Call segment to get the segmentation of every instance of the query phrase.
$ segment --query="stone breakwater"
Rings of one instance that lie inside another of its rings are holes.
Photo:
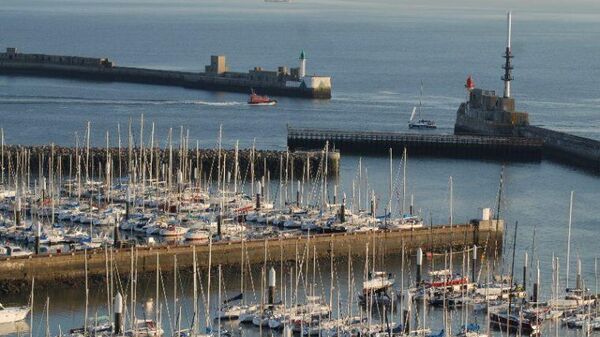
[[[188,150],[156,148],[135,149],[121,148],[87,148],[63,147],[46,145],[42,146],[32,146],[4,145],[0,157],[3,178],[9,181],[16,172],[25,177],[32,174],[48,176],[51,167],[55,175],[76,177],[78,170],[82,176],[96,177],[100,176],[105,177],[108,171],[113,178],[126,177],[129,172],[145,172],[146,179],[160,177],[167,178],[170,166],[172,181],[177,181],[179,172],[186,181],[200,179],[207,180],[215,180],[218,176],[219,159],[225,163],[225,172],[231,172],[231,181],[235,170],[235,150],[230,149],[219,151],[215,149],[192,149]],[[339,152],[309,151],[296,152],[242,149],[238,151],[238,180],[249,182],[253,171],[256,180],[268,175],[271,180],[277,180],[281,176],[290,180],[301,180],[310,170],[310,178],[327,171],[328,177],[338,177],[340,157]]]
[[[272,71],[265,70],[260,67],[256,67],[248,72],[230,71],[224,55],[211,55],[211,64],[206,66],[204,72],[194,72],[118,66],[106,58],[82,57],[76,56],[21,53],[16,48],[10,47],[4,52],[0,52],[0,74],[19,76],[28,76],[70,78],[85,80],[140,83],[147,84],[173,86],[204,90],[238,92],[249,93],[253,90],[260,94],[264,94],[319,99],[331,99],[331,77],[327,76],[308,75],[301,73],[299,68],[289,68],[285,66],[281,66]]]

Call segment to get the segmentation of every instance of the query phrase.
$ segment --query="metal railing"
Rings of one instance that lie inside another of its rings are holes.
[[[534,139],[518,137],[498,137],[478,136],[460,135],[438,134],[424,134],[378,131],[350,131],[327,129],[294,128],[288,127],[288,139],[324,140],[341,141],[370,141],[377,142],[381,141],[405,143],[455,144],[474,145],[497,145],[530,146],[536,147],[544,145],[542,139]]]

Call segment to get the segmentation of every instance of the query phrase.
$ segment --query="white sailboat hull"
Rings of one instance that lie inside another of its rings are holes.
[[[0,310],[0,324],[6,323],[10,323],[20,321],[25,319],[29,312],[29,308],[25,307],[8,307]]]

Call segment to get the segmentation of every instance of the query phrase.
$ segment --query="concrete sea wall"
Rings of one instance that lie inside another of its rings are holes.
[[[549,157],[571,165],[582,166],[600,174],[600,141],[595,140],[535,126],[519,127],[520,135],[527,138],[535,138],[542,139],[544,143],[544,155]]]
[[[452,247],[458,249],[462,247],[470,247],[475,244],[481,247],[481,252],[491,253],[501,248],[504,226],[503,221],[487,220],[489,221],[476,221],[466,225],[438,226],[409,230],[394,230],[370,232],[325,234],[297,237],[231,242],[215,242],[210,249],[212,256],[212,266],[220,265],[235,265],[240,263],[242,252],[246,252],[245,257],[249,263],[257,264],[265,262],[265,255],[268,263],[280,261],[293,261],[306,250],[315,251],[318,258],[329,257],[332,251],[334,255],[343,256],[350,254],[354,256],[364,255],[366,245],[377,250],[378,254],[400,253],[403,246],[409,254],[420,247],[425,251],[442,252],[448,251]],[[28,291],[31,279],[35,278],[36,285],[41,287],[50,286],[57,287],[63,285],[81,285],[85,274],[85,257],[87,256],[88,272],[91,278],[100,279],[106,275],[106,266],[112,264],[114,269],[123,275],[129,275],[132,253],[139,273],[150,273],[156,270],[156,260],[158,255],[161,269],[168,271],[173,269],[173,258],[176,254],[178,267],[184,269],[192,267],[194,249],[199,268],[208,268],[209,244],[200,244],[195,246],[189,245],[116,249],[101,249],[90,251],[56,255],[43,255],[24,258],[5,258],[0,260],[0,293],[24,291]]]
[[[397,156],[401,156],[405,147],[410,155],[437,156],[441,157],[489,159],[524,161],[541,161],[542,149],[542,142],[536,139],[529,139],[517,137],[495,137],[464,135],[449,135],[429,133],[416,133],[373,131],[352,131],[297,128],[288,128],[287,144],[289,149],[314,149],[323,148],[327,142],[336,149],[344,153],[357,153],[371,155],[388,155],[390,147]]]
[[[46,63],[31,63],[11,61],[0,62],[0,74],[71,78],[87,80],[115,81],[174,86],[214,91],[224,91],[250,93],[252,88],[259,94],[326,99],[331,99],[331,88],[286,87],[285,83],[260,81],[247,78],[228,77],[189,72],[140,68],[115,66],[113,67],[65,65]]]

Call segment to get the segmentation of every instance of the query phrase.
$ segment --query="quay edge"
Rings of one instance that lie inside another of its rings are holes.
[[[329,258],[332,250],[334,257],[359,256],[363,255],[367,244],[379,251],[388,254],[400,253],[403,245],[410,254],[420,247],[429,252],[447,252],[451,246],[456,249],[478,245],[484,254],[489,254],[502,249],[502,239],[504,231],[504,220],[477,220],[467,224],[448,226],[438,226],[409,230],[393,230],[351,233],[320,234],[307,236],[244,241],[244,249],[248,263],[257,264],[263,263],[266,249],[269,263],[295,260],[297,249],[300,253],[305,249],[313,245],[318,258]],[[54,255],[43,255],[21,258],[8,258],[0,259],[0,293],[17,292],[27,292],[33,277],[37,287],[79,286],[84,277],[84,252]],[[158,253],[161,269],[167,272],[173,269],[173,258],[176,254],[178,267],[185,270],[192,266],[193,252],[192,245],[140,247],[134,249],[137,259],[138,273],[153,273],[156,269],[156,257]],[[241,241],[215,242],[212,246],[212,265],[236,266],[241,259],[242,245]],[[106,273],[106,256],[112,255],[104,249],[87,251],[89,278],[101,281]],[[131,260],[132,248],[115,249],[109,248],[112,252],[113,264],[122,276],[127,277]],[[208,267],[209,244],[195,244],[198,267],[204,269]]]

